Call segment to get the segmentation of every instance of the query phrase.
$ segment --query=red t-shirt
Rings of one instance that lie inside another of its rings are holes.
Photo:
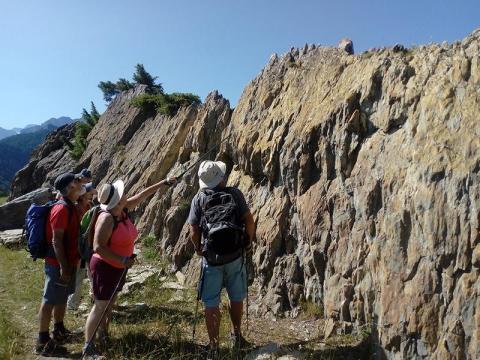
[[[53,230],[64,230],[64,244],[68,263],[72,266],[77,266],[79,259],[78,247],[79,225],[80,221],[76,206],[72,205],[68,207],[63,204],[56,204],[51,209],[47,223],[46,234],[47,241],[50,246],[52,244],[53,234]],[[55,257],[48,254],[45,259],[46,262],[53,265],[59,265],[59,263]],[[51,254],[54,254],[53,249],[51,249]],[[62,198],[62,199],[68,203],[68,201]]]

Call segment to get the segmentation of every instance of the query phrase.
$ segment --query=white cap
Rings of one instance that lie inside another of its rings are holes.
[[[200,189],[210,188],[211,189],[215,187],[224,179],[226,172],[226,164],[220,161],[212,161],[206,160],[208,161],[203,161],[200,165],[198,173]]]

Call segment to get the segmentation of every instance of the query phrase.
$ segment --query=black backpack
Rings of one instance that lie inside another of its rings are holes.
[[[240,210],[234,193],[231,188],[224,188],[220,190],[212,190],[206,189],[202,191],[201,200],[202,216],[200,224],[203,236],[203,247],[202,252],[208,263],[212,265],[221,265],[233,261],[242,255],[245,245],[245,232],[241,217]]]

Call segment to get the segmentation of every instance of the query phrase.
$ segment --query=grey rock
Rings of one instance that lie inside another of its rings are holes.
[[[24,247],[22,235],[24,230],[20,229],[14,229],[16,230],[11,230],[1,231],[0,234],[0,245],[2,245],[8,248],[13,249],[19,249],[23,247]]]
[[[25,221],[26,213],[31,204],[35,203],[38,204],[43,204],[54,198],[54,195],[50,189],[46,188],[40,188],[42,189],[35,190],[27,194],[23,195],[8,202],[1,206],[0,207],[0,230],[7,230],[23,228]]]
[[[339,42],[338,47],[339,48],[345,51],[347,54],[352,55],[354,54],[354,49],[352,40],[351,40],[347,38],[344,38]]]

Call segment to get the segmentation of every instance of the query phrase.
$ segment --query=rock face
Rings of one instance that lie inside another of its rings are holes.
[[[480,34],[478,30],[462,41],[452,44],[423,46],[413,49],[382,49],[351,57],[341,49],[310,46],[291,50],[282,57],[272,56],[269,63],[247,87],[232,114],[228,101],[216,92],[210,93],[202,106],[183,109],[174,117],[149,116],[130,106],[129,99],[145,90],[140,87],[117,96],[90,135],[88,148],[80,162],[73,164],[66,155],[56,160],[58,164],[91,168],[98,183],[123,178],[130,194],[168,175],[178,174],[224,138],[229,138],[210,156],[227,162],[230,184],[237,186],[245,193],[258,225],[253,261],[255,280],[259,293],[257,312],[294,315],[301,301],[308,300],[323,306],[326,317],[352,325],[354,330],[364,326],[371,326],[379,358],[480,358],[480,238],[478,234],[480,206],[480,56]],[[141,235],[152,234],[158,238],[159,249],[192,281],[198,264],[188,240],[188,228],[185,224],[191,199],[198,189],[194,168],[177,186],[160,191],[135,212]],[[52,164],[43,174],[53,175],[55,150],[52,155],[34,161]],[[26,179],[20,173],[14,188]]]

